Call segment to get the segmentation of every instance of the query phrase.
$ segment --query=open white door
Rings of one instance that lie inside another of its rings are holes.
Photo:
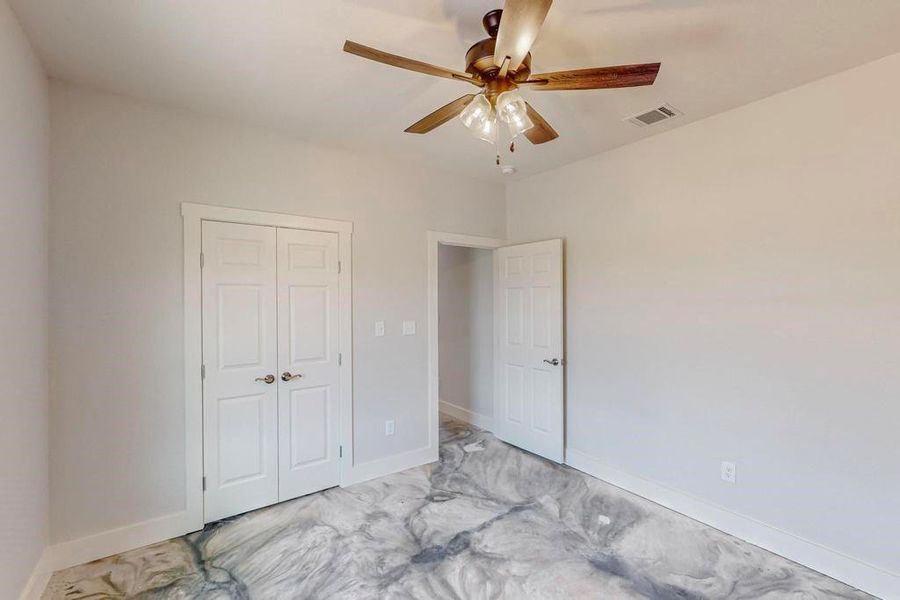
[[[495,433],[502,440],[556,462],[564,460],[564,367],[563,344],[563,264],[562,241],[558,239],[499,248],[495,253]]]

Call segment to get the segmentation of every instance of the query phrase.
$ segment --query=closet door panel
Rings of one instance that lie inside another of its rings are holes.
[[[279,450],[279,500],[283,501],[334,486],[339,484],[339,407],[339,254],[338,234],[290,229],[277,229],[278,278]]]
[[[204,496],[205,521],[209,522],[271,504],[278,501],[278,385],[266,382],[266,375],[276,375],[277,365],[276,256],[276,230],[268,227],[204,221],[202,228],[203,266],[202,300],[203,308],[203,354],[205,377],[203,382],[204,470],[206,485]]]

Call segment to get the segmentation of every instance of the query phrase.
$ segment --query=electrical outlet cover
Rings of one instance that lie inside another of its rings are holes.
[[[721,476],[722,480],[731,483],[736,483],[736,465],[732,462],[726,461],[722,461],[721,466]]]

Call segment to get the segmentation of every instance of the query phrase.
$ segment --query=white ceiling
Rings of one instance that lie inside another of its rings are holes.
[[[340,51],[345,38],[398,54],[461,70],[466,49],[485,35],[480,24],[482,15],[502,2],[498,0],[10,0],[52,76],[119,93],[258,124],[310,140],[367,152],[376,151],[486,179],[499,179],[490,145],[472,138],[457,120],[423,137],[404,133],[403,129],[432,110],[474,89],[467,84],[394,69]],[[552,168],[752,101],[858,65],[900,51],[900,0],[557,0],[533,49],[535,72],[656,61],[663,62],[656,86],[626,90],[523,93],[562,135],[558,140],[539,147],[522,142],[512,160],[522,176]],[[665,102],[671,103],[686,115],[670,122],[642,129],[621,120]]]

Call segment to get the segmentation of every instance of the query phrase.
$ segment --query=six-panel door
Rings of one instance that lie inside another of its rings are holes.
[[[339,484],[339,283],[338,234],[217,222],[203,222],[203,290],[204,424],[205,522],[210,522]]]
[[[205,520],[209,522],[278,502],[277,433],[278,425],[278,386],[264,381],[267,375],[275,375],[277,370],[276,259],[276,233],[275,228],[204,221],[202,228],[204,265],[203,272],[203,355],[205,374],[203,390],[205,501]]]
[[[280,228],[277,233],[278,260],[279,384],[279,501],[285,500],[337,485],[339,480],[339,285],[338,234]]]
[[[495,272],[496,402],[495,433],[502,440],[557,462],[563,462],[564,433],[563,322],[562,240],[550,240],[500,248],[495,252]]]

